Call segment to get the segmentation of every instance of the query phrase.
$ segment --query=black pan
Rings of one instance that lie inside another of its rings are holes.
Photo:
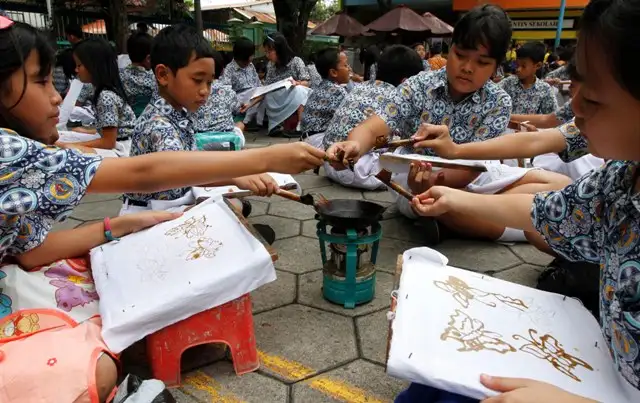
[[[324,203],[320,203],[315,206],[320,219],[332,226],[344,229],[353,229],[357,230],[364,229],[370,226],[374,223],[379,222],[386,207],[372,202],[361,200],[339,199],[335,199]]]

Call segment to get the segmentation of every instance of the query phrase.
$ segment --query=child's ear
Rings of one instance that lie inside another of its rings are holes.
[[[535,69],[538,70],[542,68],[543,64],[543,62],[539,62],[535,64]]]
[[[170,78],[173,74],[170,68],[165,65],[161,64],[160,64],[155,67],[154,75],[155,74],[157,80],[159,85],[162,86],[167,86],[169,82]]]
[[[329,72],[329,77],[334,79],[337,78],[338,74],[338,71],[335,69],[330,69]]]

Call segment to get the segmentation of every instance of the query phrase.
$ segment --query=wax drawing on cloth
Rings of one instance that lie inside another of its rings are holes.
[[[538,336],[538,332],[533,329],[529,329],[529,337],[518,335],[512,335],[515,340],[524,340],[528,342],[520,347],[519,350],[526,353],[547,361],[553,365],[555,369],[567,376],[581,383],[581,380],[573,373],[576,366],[581,366],[593,372],[593,368],[586,362],[566,352],[562,345],[558,341],[558,340],[549,334]]]
[[[517,351],[513,346],[503,340],[503,336],[498,333],[486,330],[483,322],[477,319],[471,317],[457,308],[454,314],[450,316],[450,320],[448,326],[440,336],[441,340],[445,341],[451,339],[459,342],[463,345],[456,351],[465,352],[487,350],[503,354]]]
[[[188,245],[189,250],[187,253],[186,260],[196,260],[204,257],[205,258],[212,259],[224,244],[221,242],[205,236],[207,229],[211,227],[207,222],[207,217],[203,214],[200,218],[192,217],[187,220],[183,223],[167,231],[164,235],[178,239],[182,237],[192,241]]]
[[[458,304],[464,308],[468,308],[471,301],[477,301],[489,307],[497,307],[495,300],[510,307],[522,311],[526,311],[529,307],[521,300],[500,294],[483,291],[470,286],[462,280],[454,276],[449,276],[446,282],[434,280],[434,285],[438,288],[451,294]]]

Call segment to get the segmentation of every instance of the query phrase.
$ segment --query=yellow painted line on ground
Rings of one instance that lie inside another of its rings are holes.
[[[388,403],[388,401],[382,400],[374,396],[370,393],[364,390],[344,382],[340,381],[321,375],[309,380],[304,383],[310,387],[336,400],[347,403]],[[268,354],[262,351],[257,351],[263,367],[274,373],[275,373],[290,381],[296,381],[313,375],[316,371],[301,364],[276,355]]]
[[[183,381],[184,385],[205,393],[210,397],[210,402],[215,403],[244,403],[243,401],[227,393],[221,392],[221,385],[211,377],[200,371],[187,376]],[[184,392],[188,392],[183,387],[179,388]]]

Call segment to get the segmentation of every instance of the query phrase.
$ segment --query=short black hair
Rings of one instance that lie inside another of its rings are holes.
[[[338,66],[340,52],[336,49],[332,48],[326,48],[319,51],[316,56],[315,63],[316,68],[321,77],[325,79],[329,79],[329,71],[332,69],[337,69],[337,64]]]
[[[215,79],[219,79],[222,75],[226,64],[225,63],[223,55],[219,52],[214,50],[213,54],[214,64],[214,77]]]
[[[196,60],[203,58],[214,58],[214,51],[210,43],[193,27],[183,24],[178,24],[172,26],[166,27],[159,32],[154,38],[151,49],[151,67],[154,71],[157,65],[163,64],[170,68],[175,75],[179,69],[186,67],[194,56]]]
[[[540,63],[544,61],[546,50],[545,45],[541,42],[527,42],[516,51],[516,59],[529,59],[536,63]]]
[[[573,57],[575,52],[575,45],[568,45],[558,50],[558,55],[559,59],[564,61],[566,62],[570,61]]]
[[[452,44],[463,49],[476,49],[480,46],[484,46],[488,49],[490,57],[494,59],[499,65],[504,60],[511,41],[512,30],[510,21],[504,10],[498,6],[485,4],[486,5],[476,6],[464,15],[455,26],[452,38]]]
[[[69,23],[65,28],[65,33],[69,35],[72,35],[80,39],[84,38],[84,33],[79,25],[74,23]]]
[[[137,29],[141,32],[146,33],[149,31],[149,26],[147,23],[143,22],[138,22],[136,25]]]
[[[442,44],[439,42],[437,42],[432,45],[431,45],[430,49],[432,54],[438,54],[442,53]]]
[[[136,32],[131,34],[127,41],[127,50],[129,57],[133,63],[140,63],[144,62],[146,58],[150,55],[153,39],[149,34],[142,32]]]
[[[255,44],[249,39],[245,37],[239,37],[235,42],[233,46],[233,58],[242,62],[248,62],[255,53]]]
[[[377,64],[377,72],[376,79],[397,86],[404,80],[418,74],[423,71],[423,65],[421,59],[415,50],[403,45],[395,45],[387,47],[380,57]]]
[[[276,53],[278,59],[276,65],[278,67],[282,67],[287,65],[294,57],[294,53],[292,49],[291,49],[285,36],[279,32],[276,32],[266,35],[263,44],[264,47],[270,49],[274,49]]]

